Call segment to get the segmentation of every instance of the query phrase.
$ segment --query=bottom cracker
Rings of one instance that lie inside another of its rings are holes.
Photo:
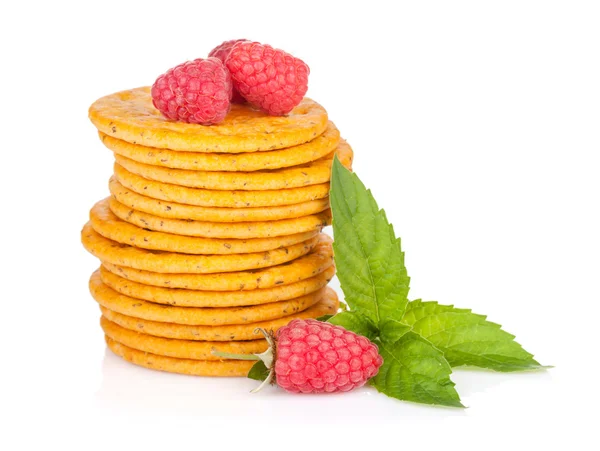
[[[199,376],[236,377],[243,377],[247,375],[250,369],[255,362],[253,361],[234,360],[214,361],[183,359],[156,355],[131,348],[105,336],[106,342],[108,347],[113,353],[134,364],[156,370],[174,373]]]

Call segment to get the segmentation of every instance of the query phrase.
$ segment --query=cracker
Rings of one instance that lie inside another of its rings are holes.
[[[242,291],[258,289],[263,289],[292,284],[318,275],[333,266],[333,252],[331,244],[331,238],[325,234],[321,234],[317,243],[309,253],[287,263],[263,269],[228,273],[210,274],[167,274],[136,269],[109,262],[104,258],[103,267],[122,278],[143,284],[167,288],[173,288],[210,291]],[[107,252],[101,253],[106,258]]]
[[[116,162],[128,171],[146,179],[169,184],[194,188],[213,190],[240,190],[244,191],[257,190],[280,190],[320,184],[329,182],[334,154],[338,155],[342,164],[350,169],[353,155],[352,150],[346,141],[342,140],[334,152],[318,160],[294,167],[276,170],[248,172],[215,172],[165,168],[138,162],[119,155],[115,155]]]
[[[257,336],[254,332],[258,327],[275,332],[280,328],[284,326],[294,319],[316,318],[328,314],[334,314],[338,311],[339,303],[336,292],[330,288],[326,288],[326,296],[322,301],[303,311],[278,319],[250,324],[214,326],[194,326],[151,321],[127,316],[110,310],[101,306],[102,315],[124,328],[156,336],[167,338],[189,340],[216,341],[237,341],[256,340]]]
[[[317,235],[319,231],[315,230],[291,235],[275,237],[248,239],[217,239],[185,236],[149,230],[123,221],[113,214],[109,207],[109,199],[105,199],[96,204],[90,212],[90,219],[93,229],[106,238],[121,243],[144,249],[193,254],[220,255],[253,253],[267,251],[297,244],[305,241]]]
[[[183,152],[144,146],[127,142],[99,132],[99,136],[105,146],[117,154],[135,161],[151,165],[158,166],[199,171],[234,171],[232,172],[267,170],[295,166],[319,159],[330,153],[337,147],[340,137],[339,131],[331,121],[325,131],[314,139],[304,144],[283,149],[264,152],[252,152],[232,154]]]
[[[143,87],[119,92],[101,98],[92,104],[89,110],[89,118],[99,131],[119,139],[136,144],[152,147],[183,151],[231,153],[266,151],[294,146],[308,142],[323,133],[328,123],[327,114],[324,108],[310,99],[306,98],[286,116],[271,116],[254,109],[250,105],[233,104],[225,120],[219,124],[207,126],[167,120],[153,105],[149,87]]]
[[[113,311],[132,317],[162,322],[191,325],[220,325],[245,324],[281,318],[306,309],[320,301],[325,295],[325,288],[301,297],[285,301],[242,307],[219,307],[211,308],[181,307],[154,303],[126,296],[115,291],[103,283],[98,270],[92,274],[89,283],[89,289],[94,299],[101,305]]]
[[[111,351],[125,360],[137,365],[156,370],[174,373],[199,376],[234,377],[242,377],[246,376],[254,363],[254,361],[234,360],[212,361],[202,360],[184,359],[162,356],[137,350],[124,345],[105,336],[106,342],[108,347]]]
[[[199,236],[209,238],[227,238],[242,239],[275,237],[310,232],[320,232],[322,228],[331,224],[331,212],[327,211],[314,215],[297,218],[274,221],[227,223],[220,223],[201,221],[163,218],[150,214],[132,209],[122,204],[115,199],[111,199],[109,205],[113,214],[122,220],[142,228],[160,232],[189,236]]]
[[[198,360],[224,360],[212,354],[213,350],[230,353],[241,354],[252,354],[264,352],[268,347],[266,340],[262,339],[247,341],[217,342],[167,339],[133,331],[122,327],[102,316],[100,324],[106,336],[122,344],[134,349],[158,355],[179,358]]]
[[[308,253],[318,242],[318,236],[299,244],[274,250],[257,253],[222,255],[193,255],[141,249],[110,240],[95,232],[90,223],[87,223],[82,230],[81,235],[82,243],[87,250],[103,262],[147,271],[165,273],[207,274],[250,270],[277,265],[293,260]]]
[[[335,272],[335,267],[331,266],[321,273],[313,277],[291,284],[262,289],[239,291],[203,291],[157,287],[131,281],[114,274],[102,266],[100,272],[102,282],[117,292],[126,296],[144,300],[155,303],[186,307],[213,307],[248,306],[283,301],[300,297],[314,292],[324,287],[331,279]]]
[[[113,197],[123,204],[131,208],[161,217],[174,219],[195,220],[210,222],[242,222],[271,221],[301,217],[322,212],[329,208],[329,197],[296,204],[281,206],[246,208],[227,208],[192,206],[179,203],[159,200],[139,194],[123,186],[112,176],[109,183],[109,189]]]
[[[329,183],[279,190],[244,191],[238,190],[211,190],[192,188],[149,180],[132,173],[128,171],[117,163],[114,163],[114,176],[123,186],[137,192],[157,199],[198,206],[213,207],[235,208],[276,206],[300,203],[328,197],[329,193]]]

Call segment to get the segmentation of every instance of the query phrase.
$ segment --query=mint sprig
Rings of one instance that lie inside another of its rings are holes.
[[[404,263],[404,254],[384,211],[379,208],[374,198],[357,176],[345,168],[335,156],[333,163],[330,194],[334,234],[334,250],[337,273],[349,310],[330,317],[328,321],[370,338],[378,344],[384,363],[371,383],[377,390],[389,396],[408,401],[457,407],[463,406],[450,378],[451,367],[469,365],[500,371],[516,371],[542,368],[540,364],[514,340],[514,336],[502,330],[500,326],[471,311],[419,300],[408,303],[409,279]]]

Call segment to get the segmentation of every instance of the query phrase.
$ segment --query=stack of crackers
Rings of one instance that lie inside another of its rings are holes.
[[[286,117],[272,117],[244,105],[234,104],[224,123],[208,126],[168,121],[153,107],[149,88],[139,88],[103,97],[90,106],[89,115],[103,142],[115,155],[114,173],[109,183],[111,196],[97,203],[90,212],[90,220],[82,229],[82,242],[86,249],[101,260],[101,268],[92,275],[89,289],[102,310],[101,323],[109,349],[124,359],[146,367],[178,373],[213,376],[245,376],[254,362],[218,358],[211,351],[247,354],[265,351],[267,343],[256,331],[257,327],[275,332],[294,318],[315,318],[338,311],[338,297],[327,285],[334,273],[331,239],[320,231],[331,222],[328,194],[331,163],[335,153],[348,168],[352,161],[352,151],[320,105],[306,98]]]

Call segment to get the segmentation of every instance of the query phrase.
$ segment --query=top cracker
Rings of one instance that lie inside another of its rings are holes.
[[[89,109],[89,118],[102,133],[136,144],[159,148],[165,148],[180,151],[233,153],[267,151],[303,144],[317,137],[326,129],[328,121],[327,113],[323,107],[310,99],[306,98],[286,116],[270,116],[247,105],[232,104],[231,109],[224,121],[217,125],[205,126],[167,120],[153,105],[149,87],[142,87],[109,95],[96,100]]]

